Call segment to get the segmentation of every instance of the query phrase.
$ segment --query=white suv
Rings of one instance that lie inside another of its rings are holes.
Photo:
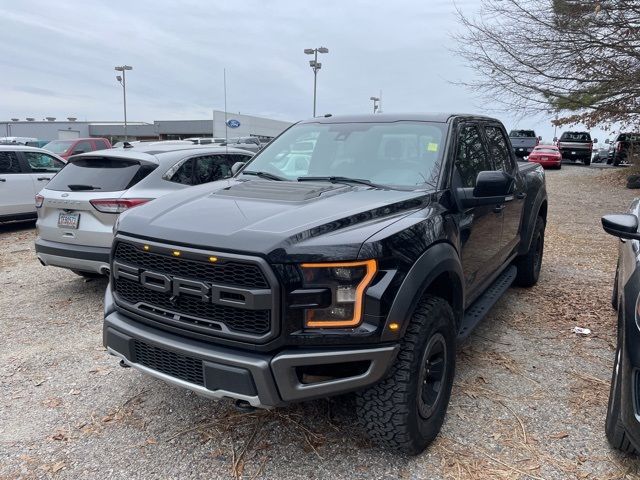
[[[36,217],[36,210],[33,198],[59,170],[65,165],[65,161],[56,155],[41,149],[19,145],[0,145],[0,221],[21,220]]]

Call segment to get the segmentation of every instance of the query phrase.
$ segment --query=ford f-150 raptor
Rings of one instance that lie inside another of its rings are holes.
[[[454,378],[456,341],[463,340],[513,282],[523,287],[537,283],[542,260],[547,207],[544,171],[536,164],[517,163],[503,124],[489,117],[454,114],[422,115],[327,116],[300,122],[287,129],[246,164],[235,164],[232,178],[186,189],[130,210],[119,217],[111,254],[110,284],[105,295],[104,346],[126,366],[132,366],[161,379],[214,398],[230,398],[247,407],[276,407],[292,402],[354,392],[357,417],[365,431],[377,443],[412,455],[421,452],[437,435],[443,422]],[[309,147],[302,151],[293,148],[303,143]]]

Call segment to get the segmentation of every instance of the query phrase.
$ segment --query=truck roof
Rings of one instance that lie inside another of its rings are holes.
[[[478,119],[482,120],[499,121],[496,119],[481,115],[473,114],[451,113],[383,113],[381,114],[340,115],[324,117],[324,116],[307,119],[300,122],[301,123],[365,123],[384,122],[415,121],[445,123],[456,117],[462,117],[470,119]]]

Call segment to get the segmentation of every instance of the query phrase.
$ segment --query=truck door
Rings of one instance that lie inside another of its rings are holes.
[[[510,151],[506,136],[502,128],[495,124],[484,125],[484,130],[489,149],[490,157],[494,169],[504,171],[515,178],[516,184],[514,195],[507,200],[502,206],[503,224],[500,242],[500,250],[499,265],[505,263],[517,247],[520,241],[520,227],[526,195],[526,186],[522,177],[518,172],[518,167]]]
[[[489,205],[475,207],[463,210],[458,214],[458,224],[460,235],[460,242],[461,260],[465,281],[468,302],[472,301],[477,295],[478,290],[489,276],[497,270],[500,251],[500,242],[502,227],[502,209],[497,209],[497,205]],[[465,123],[458,126],[456,150],[451,185],[454,192],[458,188],[475,186],[478,172],[495,169],[490,160],[485,140],[481,133],[479,124],[474,123]]]

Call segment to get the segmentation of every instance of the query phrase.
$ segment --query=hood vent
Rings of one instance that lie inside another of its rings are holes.
[[[271,200],[285,201],[290,202],[303,202],[311,199],[316,198],[325,193],[338,190],[347,190],[351,187],[344,185],[335,185],[327,183],[320,183],[285,181],[272,181],[252,180],[239,183],[213,193],[215,195],[238,198],[245,198]]]

